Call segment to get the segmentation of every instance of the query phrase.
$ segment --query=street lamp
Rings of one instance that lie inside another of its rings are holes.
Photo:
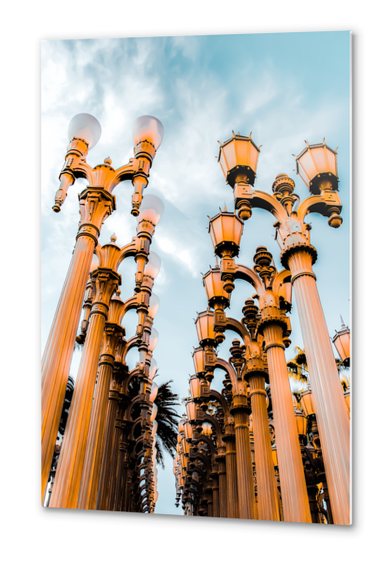
[[[330,339],[316,284],[316,278],[312,267],[317,258],[317,251],[310,242],[310,225],[304,222],[306,215],[315,212],[327,217],[329,226],[337,229],[342,223],[341,213],[342,207],[338,192],[337,154],[324,143],[308,146],[296,157],[297,172],[310,189],[311,195],[296,207],[295,204],[300,198],[294,194],[295,183],[285,174],[281,174],[276,177],[272,187],[273,195],[260,191],[254,191],[252,187],[246,180],[242,182],[231,174],[230,182],[234,190],[234,203],[238,216],[244,220],[251,218],[253,208],[260,208],[272,213],[275,218],[275,237],[281,249],[280,259],[283,266],[290,271],[291,280],[297,304],[303,339],[310,368],[310,380],[317,410],[317,417],[333,510],[335,524],[350,524],[350,443],[349,420]],[[230,281],[226,274],[224,280]]]
[[[234,188],[235,183],[244,182],[253,185],[256,175],[256,169],[261,146],[257,147],[250,136],[246,138],[238,133],[236,136],[233,131],[233,137],[221,144],[220,145],[218,160],[227,182]]]
[[[300,154],[296,157],[296,172],[302,179],[309,189],[311,194],[315,195],[319,195],[322,190],[327,189],[338,189],[337,156],[337,149],[333,150],[327,146],[324,138],[323,143],[310,145],[306,140],[306,146]]]
[[[94,252],[97,246],[103,221],[115,210],[115,198],[111,193],[121,181],[131,180],[134,186],[134,194],[132,200],[132,214],[138,215],[143,196],[143,191],[148,183],[149,174],[153,159],[162,139],[162,130],[157,119],[149,116],[145,119],[138,121],[135,127],[135,158],[129,160],[128,164],[116,170],[112,168],[110,159],[105,159],[104,163],[92,168],[86,161],[88,150],[96,144],[102,131],[98,122],[93,116],[86,114],[79,114],[69,123],[69,144],[65,159],[65,163],[60,173],[60,186],[55,196],[54,211],[59,212],[67,195],[68,188],[79,178],[87,179],[88,185],[79,195],[80,213],[81,217],[72,258],[46,345],[42,361],[42,501],[47,483],[67,380],[84,296]],[[148,252],[147,243],[141,236],[137,238],[138,246],[133,250],[140,253]]]
[[[345,325],[341,315],[341,330],[335,334],[335,335],[332,339],[340,358],[345,367],[350,367],[350,329]]]

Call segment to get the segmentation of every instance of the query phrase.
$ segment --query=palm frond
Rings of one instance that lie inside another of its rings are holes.
[[[158,424],[157,431],[157,443],[159,443],[159,449],[157,448],[157,455],[156,459],[158,464],[161,464],[164,468],[163,449],[165,449],[173,459],[175,454],[177,441],[178,428],[180,417],[174,407],[180,404],[178,395],[172,391],[171,386],[172,380],[171,380],[160,385],[158,391],[157,397],[155,399],[155,403],[158,408],[156,419]]]

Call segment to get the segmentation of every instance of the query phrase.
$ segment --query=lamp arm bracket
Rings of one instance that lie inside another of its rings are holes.
[[[226,329],[229,330],[236,332],[239,336],[243,338],[244,342],[245,345],[249,345],[251,341],[250,336],[248,332],[244,326],[238,321],[233,318],[227,317],[226,320]]]
[[[237,378],[236,373],[232,367],[228,362],[221,358],[217,357],[217,362],[216,360],[215,368],[219,368],[223,370],[227,373],[229,374],[231,380],[234,387],[237,385]]]
[[[142,242],[140,237],[136,236],[134,237],[133,237],[131,242],[126,245],[122,247],[121,251],[118,257],[117,265],[117,269],[118,268],[122,261],[128,257],[132,256],[132,257],[136,256],[137,252],[141,249]]]
[[[62,170],[62,174],[64,172],[72,172],[73,174],[76,179],[85,179],[87,180],[89,184],[91,184],[93,179],[93,170],[91,166],[84,161],[73,168],[67,169]]]
[[[210,389],[209,393],[209,397],[213,398],[221,404],[224,413],[225,419],[229,419],[227,418],[230,417],[230,414],[228,406],[226,401],[223,395],[217,391],[213,389]]]
[[[276,295],[280,288],[285,282],[290,281],[291,283],[291,273],[288,269],[284,269],[282,270],[276,274],[273,284],[273,291]]]
[[[235,279],[240,279],[245,281],[251,284],[254,288],[258,295],[260,295],[266,290],[261,280],[254,270],[243,265],[236,264],[236,272],[234,276]]]
[[[112,191],[119,183],[123,181],[132,180],[135,173],[139,171],[139,167],[140,163],[138,159],[132,157],[127,164],[117,169],[114,177],[111,184],[109,191]]]
[[[305,219],[306,215],[314,212],[322,215],[323,216],[330,216],[334,206],[340,213],[342,209],[342,205],[337,191],[323,191],[318,195],[312,195],[304,200],[299,206],[297,213],[300,220],[302,221]]]
[[[219,434],[221,434],[221,430],[220,426],[218,422],[213,416],[206,414],[205,413],[201,421],[206,421],[212,424],[215,428],[217,435],[217,439]],[[200,441],[206,442],[209,446],[213,464],[215,457],[216,453],[214,445],[211,439],[205,435],[201,434]]]
[[[134,347],[138,347],[139,343],[137,336],[132,336],[132,337],[128,339],[124,347],[123,346],[122,354],[121,356],[123,361],[125,361],[126,356],[129,351]]]
[[[276,198],[269,194],[264,192],[258,191],[253,191],[253,197],[251,200],[252,207],[256,208],[260,208],[270,212],[274,215],[276,219],[280,222],[287,219],[288,215],[286,209],[282,205]]]
[[[137,308],[140,304],[140,293],[135,293],[135,294],[126,301],[125,301],[122,313],[120,320],[121,320],[126,313],[130,310],[137,309]]]

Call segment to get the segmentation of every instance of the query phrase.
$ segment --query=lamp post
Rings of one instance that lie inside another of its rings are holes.
[[[89,315],[88,327],[76,385],[73,405],[69,419],[69,426],[63,443],[63,454],[59,461],[57,484],[53,491],[52,507],[76,507],[80,494],[80,508],[94,508],[98,479],[92,476],[93,470],[98,468],[94,457],[100,446],[96,433],[100,418],[105,406],[111,369],[103,365],[109,363],[113,366],[114,358],[112,354],[107,353],[102,365],[95,397],[91,429],[88,436],[90,416],[92,409],[94,388],[105,322],[109,320],[110,308],[113,324],[119,323],[123,314],[131,308],[140,307],[143,303],[140,293],[121,306],[119,301],[111,300],[112,295],[117,290],[120,277],[117,272],[121,261],[132,255],[137,262],[140,254],[146,262],[148,258],[149,246],[157,223],[161,216],[163,208],[162,202],[153,196],[152,201],[159,211],[156,211],[149,207],[142,214],[137,231],[137,236],[121,249],[115,243],[116,239],[113,235],[110,244],[95,249],[101,263],[90,275],[94,279],[95,293],[94,300]],[[120,333],[115,341],[107,341],[108,346],[117,344]],[[85,452],[88,446],[88,454],[84,465]],[[83,467],[83,485],[81,490],[81,480]],[[94,481],[92,494],[91,481]],[[144,268],[144,262],[140,267]]]
[[[307,522],[311,521],[300,449],[294,421],[293,407],[288,379],[286,362],[284,354],[285,344],[290,333],[290,323],[284,312],[291,308],[290,272],[286,270],[278,273],[272,264],[272,256],[265,247],[258,247],[254,256],[255,270],[235,264],[234,256],[238,254],[242,232],[242,221],[233,214],[224,211],[209,220],[209,229],[215,252],[221,259],[221,276],[224,292],[233,293],[235,279],[242,279],[252,284],[256,291],[260,309],[260,319],[258,315],[258,310],[253,301],[246,301],[244,311],[246,357],[247,363],[244,375],[251,387],[253,415],[252,420],[255,442],[255,460],[257,475],[259,519],[279,520],[276,486],[274,479],[268,430],[264,385],[267,376],[262,364],[259,338],[259,333],[264,337],[274,408],[274,414],[278,424],[278,453],[283,493],[283,507],[285,520]],[[229,321],[220,310],[215,310],[214,317],[215,331],[224,331]],[[235,136],[232,141],[235,146],[241,140]],[[212,294],[209,304],[217,298]],[[227,175],[229,181],[233,181],[233,176]],[[243,147],[246,153],[246,140]],[[208,299],[210,294],[208,288],[207,293]]]
[[[137,120],[134,128],[135,158],[130,159],[128,164],[116,170],[112,169],[110,159],[106,159],[104,163],[93,168],[87,164],[86,159],[89,150],[98,142],[101,130],[99,123],[93,116],[86,114],[79,114],[71,120],[68,133],[70,142],[63,167],[60,174],[60,187],[55,196],[54,212],[60,211],[68,190],[77,178],[86,178],[89,186],[80,193],[79,198],[81,216],[74,250],[42,359],[42,419],[41,452],[42,456],[41,483],[41,496],[43,500],[51,463],[71,359],[86,286],[91,266],[93,253],[98,243],[101,227],[104,221],[115,209],[115,198],[112,194],[113,189],[122,181],[132,180],[134,191],[131,214],[138,215],[144,187],[146,187],[152,162],[163,135],[163,127],[156,118],[145,116]],[[138,237],[139,253],[144,245]]]
[[[249,430],[249,417],[251,409],[248,403],[247,383],[242,380],[239,368],[236,373],[229,364],[217,358],[214,352],[214,348],[217,344],[217,339],[220,334],[215,331],[213,315],[209,309],[197,315],[196,323],[198,339],[201,347],[204,348],[204,362],[208,380],[214,378],[212,372],[216,367],[220,367],[227,371],[232,381],[233,393],[233,400],[230,410],[234,420],[234,428],[236,451],[238,487],[239,514],[240,518],[253,519],[257,518],[255,503],[253,480],[253,474],[250,445]],[[234,331],[246,333],[244,327],[235,321],[228,318],[229,323]],[[230,351],[234,356],[235,363],[237,366],[239,351],[233,345]],[[213,299],[219,300],[214,294],[210,299],[217,308],[217,313],[224,314]],[[227,304],[226,295],[221,295],[223,307]],[[226,439],[226,454],[228,460],[228,439]],[[228,325],[225,320],[224,327]],[[218,339],[223,340],[223,336]]]
[[[315,212],[328,217],[329,227],[338,228],[342,222],[340,214],[342,207],[338,192],[338,183],[336,153],[324,143],[308,146],[296,157],[297,171],[310,190],[311,195],[295,207],[298,198],[294,193],[294,181],[285,174],[277,175],[272,187],[273,195],[259,191],[253,191],[252,168],[252,159],[247,159],[246,143],[252,145],[250,151],[260,152],[250,138],[238,136],[233,139],[235,159],[231,162],[227,159],[230,141],[220,146],[219,160],[227,182],[233,187],[235,208],[240,218],[247,221],[252,215],[252,208],[260,208],[271,212],[275,218],[275,237],[280,247],[282,265],[291,272],[291,279],[297,304],[304,344],[309,365],[311,384],[316,406],[316,410],[335,524],[350,524],[350,449],[349,420],[325,319],[316,285],[316,279],[312,267],[317,258],[317,252],[310,242],[310,226],[303,221],[308,213]],[[231,173],[238,167],[239,174]],[[246,151],[238,149],[241,144]]]

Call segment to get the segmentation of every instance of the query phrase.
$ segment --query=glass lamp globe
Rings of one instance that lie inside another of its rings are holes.
[[[157,295],[153,293],[150,298],[149,303],[148,316],[150,316],[153,320],[158,310],[160,301],[158,296]]]
[[[164,128],[161,122],[156,118],[152,116],[148,115],[143,115],[145,116],[138,117],[134,123],[133,128],[133,139],[135,145],[142,141],[147,141],[151,143],[155,148],[157,150],[161,144],[163,139],[164,133]]]
[[[156,397],[158,393],[158,385],[154,382],[153,382],[151,387],[150,400],[153,403],[156,398]]]
[[[99,140],[101,135],[101,126],[98,120],[90,114],[85,113],[81,113],[74,116],[69,123],[68,132],[68,137],[71,142],[75,138],[81,138],[88,144],[89,150],[95,146]]]
[[[144,269],[144,275],[149,276],[155,279],[159,272],[161,264],[161,260],[160,258],[155,252],[151,251],[149,255],[148,263],[146,265]]]
[[[159,334],[157,330],[153,327],[151,331],[150,337],[149,340],[149,351],[152,352],[153,352],[156,346],[158,339]]]
[[[152,409],[151,416],[151,421],[152,423],[155,419],[157,415],[158,409],[157,405],[155,404],[154,404]]]
[[[151,360],[149,372],[149,378],[152,380],[154,377],[156,373],[157,369],[157,363],[155,359],[153,357]]]
[[[161,199],[155,195],[151,194],[144,195],[141,204],[140,211],[137,217],[138,222],[141,222],[143,220],[147,220],[151,222],[155,227],[160,220],[163,214],[164,209],[164,205]]]

